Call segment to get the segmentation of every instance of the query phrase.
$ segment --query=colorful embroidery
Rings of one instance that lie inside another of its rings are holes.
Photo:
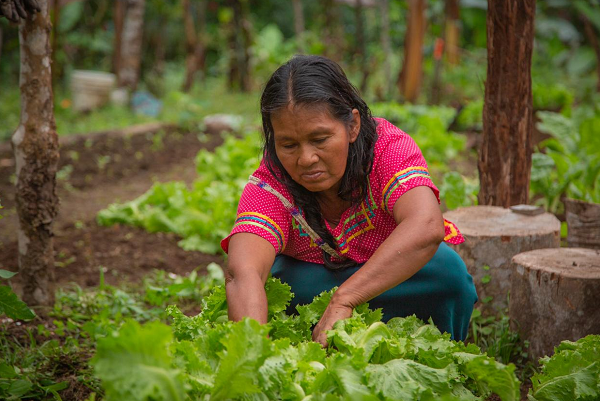
[[[344,231],[339,236],[335,238],[341,254],[346,254],[349,250],[348,244],[357,237],[375,228],[372,223],[372,219],[376,214],[369,203],[363,202],[361,205],[362,210],[359,212],[352,215],[344,221]],[[357,215],[362,215],[365,217],[360,220],[345,230],[345,225],[356,219]],[[362,228],[350,235],[349,234],[358,227]],[[347,236],[348,234],[349,236],[342,242],[342,238]],[[360,227],[364,224],[367,223],[366,227]],[[367,203],[368,209],[364,207]]]
[[[453,238],[457,237],[459,235],[456,226],[452,223],[444,219],[445,232],[446,234],[444,238],[444,241],[448,241]]]
[[[262,228],[276,238],[281,252],[285,246],[285,240],[283,232],[277,223],[267,216],[262,214],[251,212],[247,212],[239,214],[235,222],[234,229],[239,226],[244,225],[250,225]]]
[[[419,166],[414,166],[403,170],[395,174],[390,180],[384,188],[382,194],[382,208],[389,211],[387,207],[388,203],[390,197],[398,187],[402,186],[403,183],[411,179],[418,177],[430,178],[427,168]]]

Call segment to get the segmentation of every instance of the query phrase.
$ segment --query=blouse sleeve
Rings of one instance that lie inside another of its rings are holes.
[[[272,194],[249,182],[244,189],[238,206],[237,217],[231,232],[226,238],[221,241],[221,247],[228,254],[229,241],[232,235],[243,232],[252,233],[264,238],[272,244],[277,254],[281,253],[285,248],[291,222],[291,216],[279,199]]]
[[[377,169],[378,178],[382,186],[382,206],[388,213],[392,214],[395,203],[404,193],[413,188],[419,186],[426,186],[431,188],[439,201],[439,191],[433,183],[429,174],[427,164],[418,146],[410,136],[398,130],[398,132],[382,151]]]

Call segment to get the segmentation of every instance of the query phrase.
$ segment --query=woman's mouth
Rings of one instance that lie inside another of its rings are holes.
[[[310,172],[302,174],[301,176],[304,181],[315,181],[319,179],[323,173],[322,171],[316,171],[314,172]]]

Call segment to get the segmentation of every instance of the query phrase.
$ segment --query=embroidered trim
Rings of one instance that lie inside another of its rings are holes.
[[[276,239],[278,243],[280,251],[284,249],[286,244],[285,237],[281,229],[278,224],[267,216],[262,214],[251,212],[246,212],[238,215],[234,225],[234,229],[239,226],[244,225],[250,225],[259,227],[272,234]]]
[[[313,241],[314,243],[331,256],[339,259],[343,259],[338,252],[337,252],[332,248],[311,228],[302,215],[298,207],[295,206],[276,190],[272,188],[269,184],[250,174],[249,182],[269,192],[277,197],[281,201],[284,206],[298,222]]]
[[[450,222],[449,221],[444,219],[444,223],[446,234],[443,241],[447,241],[453,238],[458,236],[458,231],[454,223]]]
[[[430,178],[427,168],[418,166],[414,166],[403,170],[395,174],[385,186],[382,192],[382,207],[389,212],[388,206],[388,202],[390,197],[398,187],[401,187],[403,183],[411,179],[419,177]]]

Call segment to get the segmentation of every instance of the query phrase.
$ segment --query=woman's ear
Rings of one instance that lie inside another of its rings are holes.
[[[352,126],[351,124],[349,143],[354,143],[358,137],[359,131],[360,133],[361,121],[360,114],[358,110],[353,108],[352,112],[353,116]]]

